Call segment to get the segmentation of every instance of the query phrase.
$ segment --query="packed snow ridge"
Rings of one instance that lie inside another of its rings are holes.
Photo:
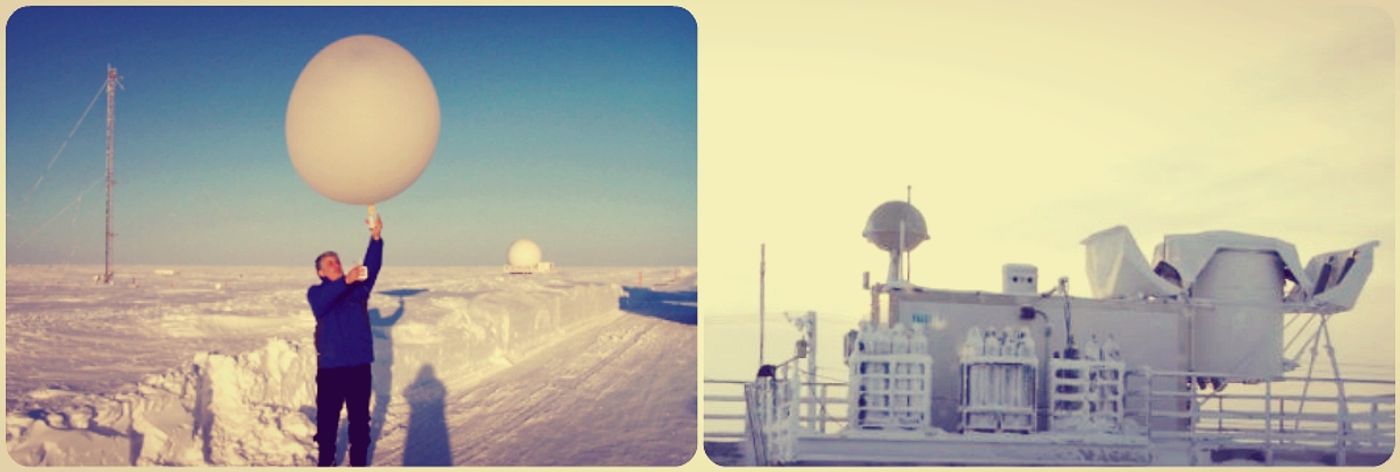
[[[8,411],[6,443],[11,457],[21,465],[307,465],[315,464],[315,351],[309,330],[304,336],[272,337],[260,348],[237,354],[210,352],[196,354],[187,364],[112,392],[94,393],[48,388],[27,392],[23,407]],[[516,280],[498,280],[495,289],[453,296],[417,297],[413,290],[397,292],[398,313],[371,313],[373,319],[394,319],[396,323],[376,325],[376,395],[401,395],[423,366],[432,366],[447,384],[466,382],[503,367],[534,348],[551,342],[571,327],[616,313],[621,289],[616,283]],[[405,297],[419,311],[441,315],[393,318],[403,313]],[[377,292],[371,306],[393,306],[394,299]]]

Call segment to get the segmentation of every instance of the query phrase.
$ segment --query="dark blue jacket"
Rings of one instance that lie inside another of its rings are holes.
[[[364,281],[347,285],[344,276],[334,282],[322,276],[320,285],[311,286],[308,290],[307,297],[316,320],[316,343],[319,368],[332,368],[371,364],[373,360],[373,341],[367,309],[368,301],[382,264],[383,240],[371,240],[363,261],[368,270],[368,278]]]

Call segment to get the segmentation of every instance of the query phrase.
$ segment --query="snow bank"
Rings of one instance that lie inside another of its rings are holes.
[[[311,464],[313,422],[303,409],[314,404],[315,354],[309,342],[274,339],[258,350],[236,355],[201,353],[187,365],[163,374],[150,376],[130,389],[110,395],[74,394],[49,390],[50,397],[67,396],[45,410],[32,410],[18,414],[12,412],[7,419],[7,441],[12,459],[23,465],[242,465],[275,464],[297,465]]]
[[[619,285],[592,283],[567,284],[563,283],[545,284],[527,279],[526,281],[507,281],[504,285],[468,295],[428,298],[426,311],[448,313],[435,321],[425,321],[413,315],[424,308],[406,308],[410,313],[393,326],[375,327],[375,355],[377,360],[392,359],[392,372],[377,363],[375,375],[392,374],[392,386],[388,388],[397,394],[412,383],[414,374],[424,365],[432,365],[442,381],[450,387],[472,382],[483,374],[509,365],[516,359],[543,345],[553,342],[569,334],[572,328],[599,316],[616,313],[617,301],[623,292]]]
[[[673,280],[654,286],[653,289],[659,291],[667,291],[671,292],[688,291],[695,292],[698,288],[698,272],[691,270],[687,270],[677,274],[677,277]]]
[[[310,335],[294,339],[274,338],[258,349],[234,355],[211,352],[197,354],[188,364],[111,392],[98,394],[51,389],[31,391],[22,400],[22,406],[7,413],[6,444],[12,459],[23,465],[314,465],[315,354]],[[387,389],[376,385],[375,395],[388,393],[398,402],[422,365],[434,365],[445,384],[465,383],[490,366],[508,365],[507,359],[562,338],[572,327],[588,319],[615,314],[621,288],[615,284],[524,281],[506,283],[478,293],[411,298],[411,305],[421,314],[390,326],[376,326],[376,382],[385,382]],[[382,308],[396,299],[376,295],[370,305]]]

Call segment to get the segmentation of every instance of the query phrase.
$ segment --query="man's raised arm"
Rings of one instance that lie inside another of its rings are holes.
[[[382,220],[376,212],[374,223],[370,225],[371,239],[364,258],[365,264],[368,271],[368,277],[366,281],[366,288],[372,291],[381,267],[382,263],[383,242],[381,238],[381,233],[383,225]]]

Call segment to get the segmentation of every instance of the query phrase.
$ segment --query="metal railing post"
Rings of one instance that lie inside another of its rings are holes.
[[[1217,401],[1217,410],[1218,414],[1217,419],[1217,432],[1223,432],[1223,420],[1224,416],[1223,411],[1223,407],[1224,397],[1217,393],[1215,397]]]
[[[1191,376],[1187,376],[1187,385],[1190,392],[1189,400],[1190,402],[1190,422],[1189,426],[1190,448],[1190,465],[1194,466],[1198,465],[1197,454],[1197,433],[1196,428],[1199,421],[1199,407],[1196,396],[1197,396],[1194,380]]]
[[[819,431],[822,433],[826,433],[826,429],[828,420],[828,412],[827,407],[828,389],[829,385],[823,383],[819,388],[819,393],[820,397],[819,400],[820,414]]]
[[[1272,379],[1265,380],[1266,389],[1264,402],[1265,410],[1265,461],[1266,465],[1273,465],[1274,461],[1273,446],[1273,437],[1271,425],[1272,423]]]
[[[1152,380],[1153,380],[1151,368],[1149,367],[1144,369],[1144,374],[1146,389],[1146,403],[1145,407],[1146,415],[1145,421],[1146,425],[1147,435],[1151,439],[1153,430],[1152,426],[1153,418],[1153,398],[1154,392]]]
[[[1378,441],[1379,437],[1377,416],[1378,412],[1378,401],[1372,399],[1370,411],[1371,441],[1373,447],[1378,447],[1379,445]]]

